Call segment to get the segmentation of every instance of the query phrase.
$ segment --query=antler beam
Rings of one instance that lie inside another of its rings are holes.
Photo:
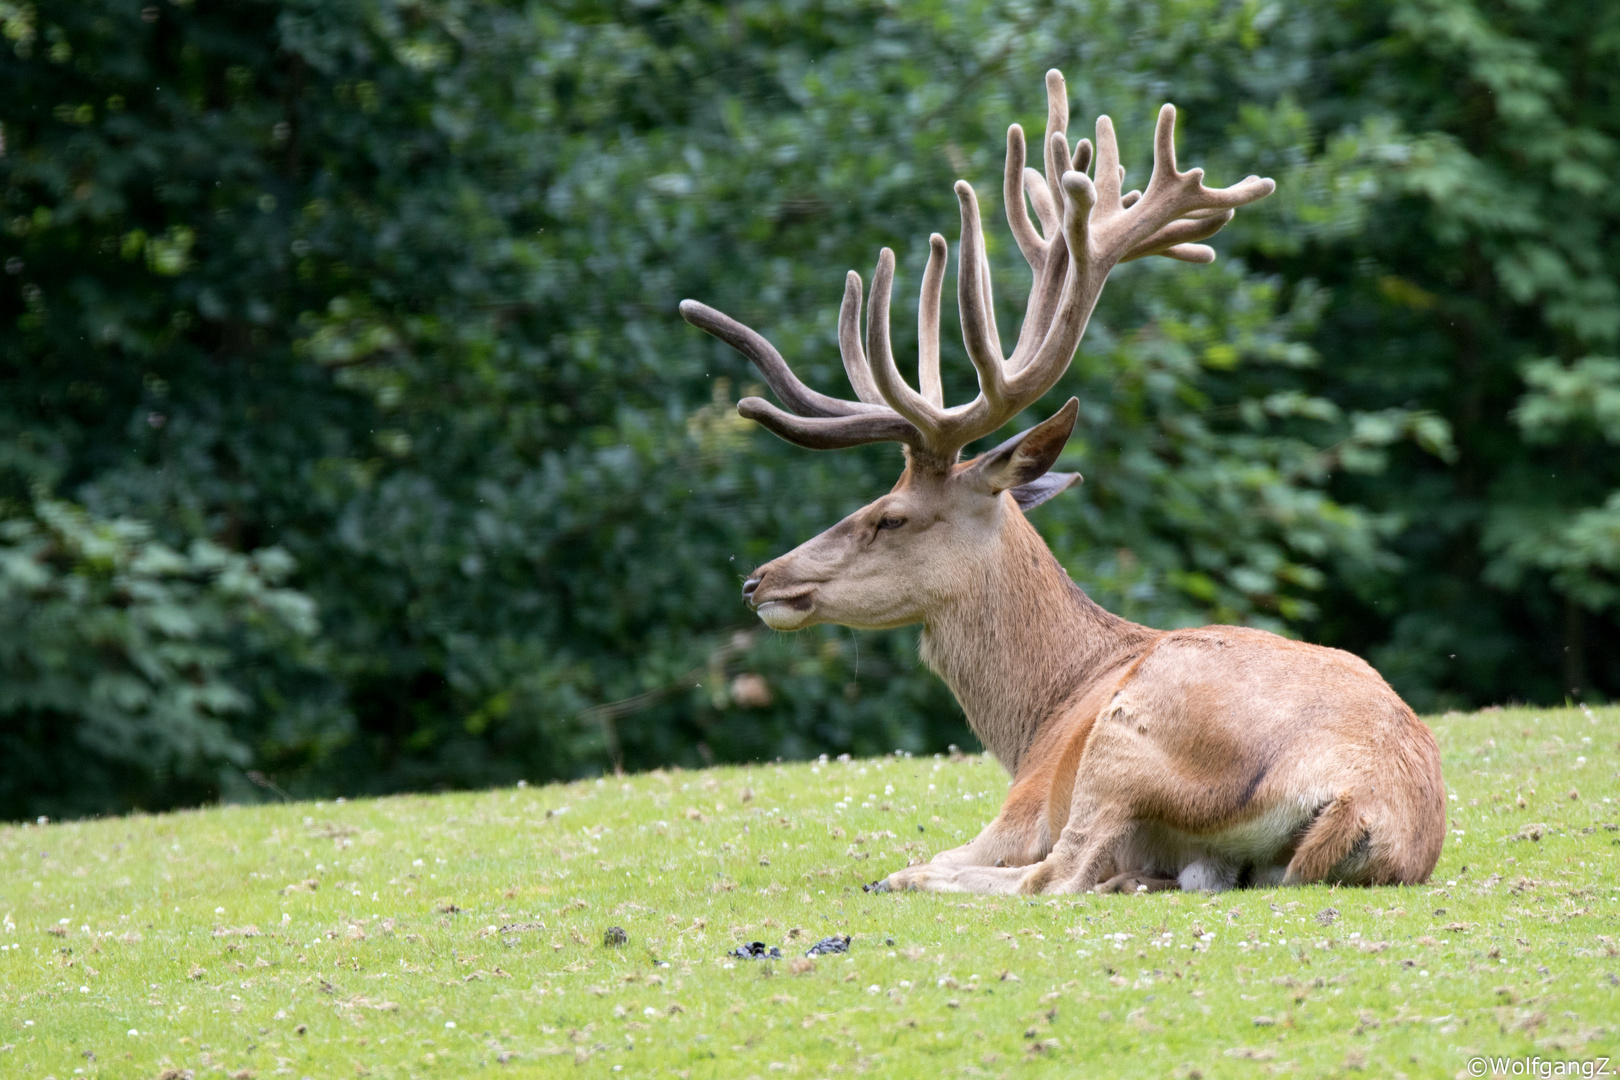
[[[1124,174],[1111,119],[1098,117],[1095,147],[1083,138],[1071,153],[1067,142],[1068,104],[1063,76],[1055,70],[1047,72],[1048,113],[1043,149],[1044,174],[1027,167],[1024,132],[1018,124],[1009,126],[1003,192],[1009,228],[1035,275],[1017,345],[1004,357],[994,317],[992,292],[977,197],[966,180],[955,183],[962,221],[958,260],[958,301],[964,344],[978,375],[979,393],[968,404],[945,408],[939,370],[939,330],[942,287],[948,253],[945,238],[933,233],[919,301],[918,390],[901,376],[890,346],[889,317],[895,255],[887,247],[881,251],[868,300],[864,347],[861,332],[861,278],[849,272],[839,322],[839,351],[857,401],[824,396],[800,382],[777,351],[758,333],[700,302],[684,300],[679,309],[689,322],[735,347],[752,361],[790,413],[754,396],[739,402],[739,412],[787,440],[818,450],[882,441],[902,442],[924,457],[950,465],[966,444],[994,431],[1046,393],[1059,380],[1074,355],[1110,270],[1118,263],[1157,254],[1198,264],[1214,261],[1215,251],[1202,243],[1230,221],[1236,208],[1272,193],[1274,181],[1252,176],[1226,189],[1205,188],[1202,168],[1179,172],[1174,151],[1175,107],[1161,107],[1155,133],[1153,172],[1145,191],[1121,192]]]

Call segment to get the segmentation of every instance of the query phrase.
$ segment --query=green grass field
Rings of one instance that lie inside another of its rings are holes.
[[[863,893],[859,885],[968,837],[997,811],[1008,780],[989,758],[905,758],[673,772],[469,794],[244,807],[0,830],[0,1077],[238,1077],[677,1076],[681,1077],[1234,1076],[1462,1076],[1475,1054],[1588,1063],[1620,1051],[1620,784],[1620,709],[1541,709],[1448,716],[1431,721],[1444,752],[1452,832],[1433,882],[1425,887],[1022,899]],[[783,947],[778,963],[727,959],[728,950],[752,939]],[[833,933],[853,936],[849,954],[802,959],[807,945]],[[624,945],[602,943],[611,925],[627,931]]]

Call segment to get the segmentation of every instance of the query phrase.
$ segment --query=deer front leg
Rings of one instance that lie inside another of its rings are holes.
[[[999,814],[970,843],[939,852],[923,867],[947,868],[1020,869],[1038,863],[1052,849],[1047,817],[1047,801],[1050,794],[1050,777],[1042,773],[1014,783]],[[869,892],[905,888],[919,888],[917,874],[912,874],[903,881],[897,880],[900,874],[921,869],[913,866],[865,887]],[[943,891],[986,891],[970,888],[965,890],[947,889]]]
[[[1044,853],[1027,830],[1006,826],[1003,816],[998,816],[975,839],[964,845],[937,853],[930,861],[907,867],[864,887],[866,891],[879,892],[916,888],[932,891],[1002,892],[1000,888],[986,889],[953,886],[934,889],[923,881],[951,882],[956,880],[949,872],[974,870],[1023,872],[1032,864],[1038,862]]]
[[[1137,884],[1148,884],[1148,891],[1176,886],[1173,880],[1162,881],[1130,872],[1120,873],[1115,862],[1116,851],[1134,825],[1131,816],[1117,808],[1099,807],[1077,800],[1078,818],[1072,815],[1055,846],[1043,859],[1030,865],[1005,867],[953,864],[937,861],[907,867],[866,888],[870,891],[884,892],[909,889],[934,892],[961,892],[985,894],[1026,894],[1087,892],[1099,887],[1099,883],[1130,887],[1119,891],[1137,892]]]
[[[1121,872],[1116,863],[1116,852],[1135,825],[1132,815],[1122,807],[1099,805],[1077,794],[1073,811],[1052,852],[1042,862],[1029,870],[1023,891],[1034,894],[1114,891],[1107,886],[1121,884],[1134,877],[1129,891],[1136,892],[1136,885],[1156,881],[1132,871]],[[1175,885],[1172,880],[1164,888]],[[1151,883],[1148,891],[1156,891]]]
[[[1059,893],[1156,891],[1177,886],[1175,880],[1151,878],[1134,872],[1116,873],[1115,851],[1132,826],[1127,816],[1104,814],[1092,815],[1084,825],[1077,825],[1072,818],[1053,850],[1041,862],[1021,867],[991,867],[933,862],[907,867],[866,888],[872,891],[918,890],[932,892],[989,894],[993,895]]]
[[[923,864],[891,875],[890,881],[900,882],[892,887],[938,892],[957,892],[996,895],[1016,894],[1039,891],[1056,892],[1084,891],[1069,887],[1070,882],[1061,875],[1050,876],[1040,873],[1039,867],[1020,867],[940,866],[936,864]],[[1179,889],[1178,879],[1153,876],[1135,870],[1115,875],[1096,885],[1092,891],[1101,894],[1137,894]],[[1058,887],[1038,889],[1036,885],[1049,885],[1055,881]]]
[[[1021,820],[1016,810],[1010,815],[1008,811],[1011,805],[1010,799],[1009,805],[969,843],[939,852],[932,857],[931,863],[963,866],[1018,867],[1038,862],[1050,848],[1044,821]]]
[[[1030,867],[996,867],[948,864],[929,862],[899,870],[885,879],[866,887],[871,891],[882,892],[912,890],[932,892],[1001,895],[1017,894],[1023,891],[1023,882],[1030,872]]]

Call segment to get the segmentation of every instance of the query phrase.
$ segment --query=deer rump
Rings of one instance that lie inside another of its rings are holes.
[[[956,288],[964,343],[980,384],[972,402],[946,408],[940,378],[939,319],[949,246],[932,234],[919,297],[917,389],[899,372],[888,332],[895,254],[881,251],[862,320],[861,277],[848,273],[839,318],[839,350],[855,399],[834,398],[806,387],[763,336],[702,303],[682,301],[682,316],[748,356],[787,411],[755,396],[741,400],[738,411],[784,439],[820,451],[884,441],[905,446],[906,468],[890,492],[754,572],[743,585],[744,600],[775,630],[795,630],[821,622],[876,629],[922,623],[922,659],[948,683],[976,733],[1014,778],[1003,811],[972,841],[875,883],[875,887],[999,893],[1195,889],[1332,880],[1360,884],[1421,882],[1433,871],[1444,835],[1446,805],[1433,735],[1369,665],[1349,654],[1228,625],[1164,632],[1133,623],[1102,609],[1074,584],[1023,514],[1081,481],[1078,473],[1052,472],[1079,417],[1074,397],[1047,419],[964,462],[962,448],[1001,429],[1055,386],[1070,363],[1110,271],[1120,262],[1157,255],[1196,265],[1217,257],[1205,243],[1243,206],[1271,194],[1274,182],[1253,175],[1228,188],[1207,188],[1202,169],[1176,166],[1173,106],[1159,110],[1151,176],[1143,189],[1127,191],[1112,122],[1099,116],[1095,139],[1068,144],[1068,98],[1061,73],[1050,71],[1042,172],[1028,166],[1023,129],[1010,125],[1002,190],[1008,227],[1034,278],[1013,352],[1002,351],[977,196],[965,180],[955,186],[962,218]]]
[[[1053,758],[1075,769],[1011,794],[1001,816],[1011,819],[1040,815],[1048,850],[1037,850],[1017,891],[1152,891],[1163,888],[1216,891],[1235,887],[1330,882],[1352,885],[1402,884],[1426,880],[1438,858],[1444,836],[1445,802],[1437,747],[1430,732],[1372,668],[1354,655],[1244,628],[1213,626],[1163,634],[1113,677],[1105,677],[1053,728],[1050,741],[1068,744]]]

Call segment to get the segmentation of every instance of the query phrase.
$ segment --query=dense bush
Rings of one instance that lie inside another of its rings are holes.
[[[755,379],[741,359],[678,320],[676,301],[695,295],[758,327],[821,389],[840,388],[833,327],[843,271],[895,246],[904,289],[916,287],[929,234],[954,222],[953,178],[973,180],[987,211],[1002,327],[1014,327],[1028,277],[999,222],[1000,155],[1008,120],[1040,128],[1044,69],[1067,70],[1078,119],[1111,112],[1133,175],[1146,175],[1153,109],[1166,98],[1183,107],[1182,154],[1222,182],[1265,172],[1281,189],[1229,229],[1216,267],[1130,265],[1117,273],[1073,369],[1049,400],[1078,393],[1085,411],[1064,463],[1087,473],[1085,487],[1039,510],[1039,523],[1077,579],[1110,607],[1158,626],[1220,619],[1263,625],[1363,650],[1419,705],[1614,692],[1616,529],[1614,290],[1612,155],[1614,15],[1447,0],[1284,9],[1208,0],[1161,4],[408,3],[379,0],[29,4],[0,0],[0,194],[6,275],[0,288],[0,551],[8,574],[0,632],[0,815],[85,812],[241,793],[253,768],[289,791],[377,791],[572,775],[621,765],[930,748],[969,738],[951,697],[914,659],[915,633],[763,635],[736,596],[742,573],[885,489],[899,469],[892,448],[816,455],[775,442],[730,408]],[[187,630],[130,643],[142,618],[119,593],[146,572]],[[972,392],[960,347],[945,357],[948,395]],[[68,536],[109,536],[118,556],[89,555]],[[52,583],[49,603],[26,591],[31,566]],[[97,694],[137,670],[139,695]],[[67,671],[84,692],[50,692]]]
[[[284,739],[299,719],[296,710],[278,712],[272,723],[241,723],[253,706],[254,667],[305,664],[305,644],[314,631],[313,606],[305,595],[275,586],[291,567],[286,554],[272,547],[243,557],[200,538],[179,552],[153,539],[148,525],[125,520],[95,520],[78,507],[44,498],[0,523],[0,675],[0,751],[8,765],[0,774],[0,800],[48,813],[118,810],[133,804],[207,795],[215,785],[220,762],[242,767],[253,761],[254,750]]]

